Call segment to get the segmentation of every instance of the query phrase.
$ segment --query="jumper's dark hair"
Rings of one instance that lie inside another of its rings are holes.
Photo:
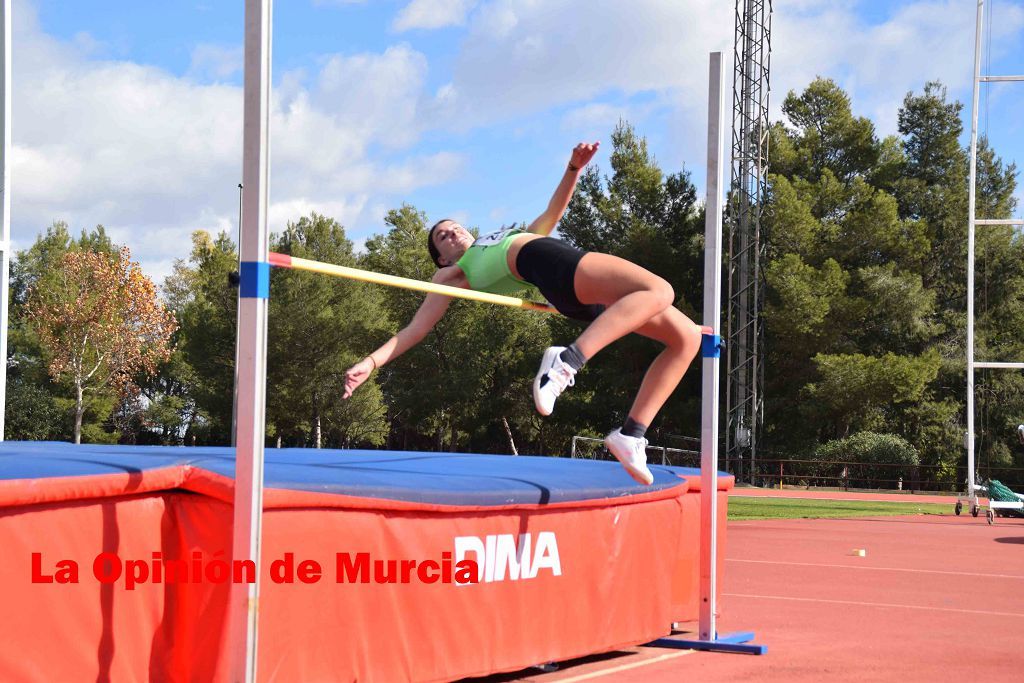
[[[428,232],[427,244],[428,250],[433,261],[438,268],[442,267],[439,261],[441,256],[437,248],[432,239],[434,232],[442,223],[449,222],[454,222],[454,220],[449,218],[444,218],[435,223]]]

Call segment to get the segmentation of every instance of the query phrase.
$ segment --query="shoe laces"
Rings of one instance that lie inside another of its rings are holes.
[[[556,394],[560,394],[565,388],[574,386],[575,380],[575,372],[565,363],[559,359],[552,366],[547,374],[556,389]]]

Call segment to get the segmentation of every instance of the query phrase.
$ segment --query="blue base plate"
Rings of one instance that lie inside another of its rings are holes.
[[[689,649],[709,651],[740,653],[756,655],[763,655],[767,653],[767,646],[748,643],[755,638],[753,632],[738,632],[733,634],[719,635],[713,640],[689,640],[670,638],[662,638],[651,642],[646,646],[680,649]]]

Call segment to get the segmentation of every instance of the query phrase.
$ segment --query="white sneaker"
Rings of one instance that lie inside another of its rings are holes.
[[[565,347],[552,346],[545,350],[540,367],[533,384],[533,394],[536,408],[540,414],[546,416],[552,413],[556,399],[566,388],[574,385],[575,370],[561,360],[560,355]]]
[[[647,440],[643,438],[632,437],[622,434],[620,429],[615,429],[604,439],[604,445],[619,461],[634,480],[643,485],[649,485],[653,483],[654,478],[646,463],[646,454]]]

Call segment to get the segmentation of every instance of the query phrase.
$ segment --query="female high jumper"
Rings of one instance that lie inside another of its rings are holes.
[[[645,431],[682,378],[701,345],[701,329],[674,306],[674,291],[667,281],[622,258],[601,253],[583,251],[549,236],[564,214],[583,168],[598,151],[599,143],[581,143],[573,149],[569,164],[545,211],[524,230],[510,228],[476,238],[455,220],[442,219],[428,233],[428,250],[439,269],[431,280],[435,283],[501,294],[513,294],[533,285],[561,314],[590,324],[571,345],[546,348],[532,388],[537,412],[549,416],[559,395],[574,383],[577,372],[606,345],[634,331],[666,345],[649,367],[624,424],[607,435],[603,443],[636,481],[649,486],[654,478],[647,466]],[[348,398],[374,371],[420,342],[446,312],[452,298],[431,292],[406,327],[347,371],[343,398]]]

